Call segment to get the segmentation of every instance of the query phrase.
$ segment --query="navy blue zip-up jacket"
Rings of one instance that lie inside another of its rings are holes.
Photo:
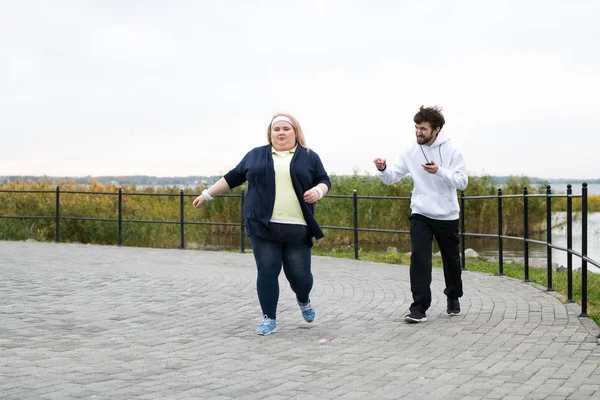
[[[275,200],[275,176],[274,165],[271,150],[271,144],[255,148],[246,154],[240,163],[223,177],[231,189],[248,181],[248,192],[245,200],[244,211],[248,236],[255,235],[268,238],[271,234],[269,223],[272,216]],[[315,205],[306,203],[303,198],[305,192],[320,183],[326,184],[328,188],[332,188],[330,180],[317,153],[298,144],[290,163],[290,174],[294,190],[300,204],[302,212],[308,227],[309,237],[318,239],[325,237],[314,216]]]

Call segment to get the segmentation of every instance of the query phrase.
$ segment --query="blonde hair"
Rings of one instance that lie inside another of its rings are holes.
[[[272,143],[271,137],[272,129],[271,124],[274,119],[279,116],[284,116],[290,119],[296,135],[296,140],[301,146],[306,148],[306,142],[301,126],[295,118],[289,114],[285,113],[276,113],[272,118],[269,123],[267,133],[267,137],[268,143]]]

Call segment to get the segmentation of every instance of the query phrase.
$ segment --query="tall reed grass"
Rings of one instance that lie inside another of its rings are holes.
[[[0,216],[44,216],[50,219],[0,219],[0,240],[24,240],[53,241],[55,233],[55,183],[48,180],[16,181],[0,185],[0,190],[37,190],[49,191],[42,193],[0,193]],[[347,195],[348,199],[325,197],[316,207],[316,218],[322,226],[353,227],[353,202],[351,195],[355,189],[359,196],[409,196],[412,189],[412,180],[405,179],[394,185],[386,186],[375,176],[333,176],[331,195]],[[72,181],[61,181],[60,186],[60,216],[72,217],[118,219],[118,186],[93,182],[88,185],[77,184]],[[134,185],[123,186],[122,214],[123,220],[180,221],[179,188],[138,188]],[[396,230],[408,230],[409,200],[378,200],[361,198],[358,202],[358,219],[360,227]],[[175,224],[141,223],[124,222],[123,227],[123,245],[146,247],[177,248],[180,242],[180,226]],[[116,244],[118,236],[117,222],[74,220],[60,220],[60,241],[103,244]],[[185,196],[184,220],[188,222],[216,223],[223,222],[239,224],[241,220],[240,197],[219,197],[197,209],[192,208],[193,196]],[[465,210],[465,231],[476,233],[497,233],[497,200],[467,199]],[[232,237],[239,241],[239,226],[199,225],[185,225],[186,244],[190,247],[203,245],[219,237]],[[522,235],[523,199],[503,199],[503,228],[506,235]],[[471,177],[465,196],[497,195],[497,186],[489,176]],[[545,229],[545,198],[530,198],[529,203],[530,230],[534,232]],[[407,241],[409,235],[360,232],[361,243],[392,245]],[[504,194],[522,194],[523,187],[528,186],[530,193],[545,193],[545,185],[532,186],[527,177],[515,177],[502,186]],[[351,244],[352,231],[328,229],[325,238],[319,242],[319,246]],[[600,196],[589,196],[589,212],[600,211]],[[553,199],[552,211],[566,211],[565,199]],[[185,192],[199,194],[204,188],[198,187]],[[575,199],[574,210],[581,210],[581,200]],[[239,187],[229,193],[238,194],[246,187]],[[83,194],[63,193],[80,190]],[[149,194],[160,194],[163,196],[146,196]]]

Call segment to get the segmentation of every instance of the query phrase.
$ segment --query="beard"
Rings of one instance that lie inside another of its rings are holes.
[[[417,136],[417,143],[420,145],[422,145],[430,142],[434,135],[432,134],[428,136]]]

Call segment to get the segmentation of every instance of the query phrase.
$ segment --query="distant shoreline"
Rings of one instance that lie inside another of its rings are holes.
[[[79,184],[89,183],[93,180],[102,183],[126,184],[147,185],[193,185],[212,184],[222,177],[222,175],[190,176],[175,176],[161,177],[144,175],[100,176],[47,176],[25,175],[8,175],[4,176],[0,176],[0,184],[21,180],[33,180],[31,181],[46,180],[57,182],[71,180]],[[534,177],[527,177],[530,181],[532,185],[545,184],[564,186],[566,191],[566,185],[570,183],[574,188],[585,182],[589,185],[596,185],[600,184],[600,179],[562,179],[552,178],[546,179]],[[505,183],[515,176],[493,176],[489,176],[495,183],[500,185]],[[354,175],[335,175],[342,177],[349,177]],[[374,175],[358,175],[366,177],[374,177]],[[474,177],[480,177],[486,175],[470,175]]]

